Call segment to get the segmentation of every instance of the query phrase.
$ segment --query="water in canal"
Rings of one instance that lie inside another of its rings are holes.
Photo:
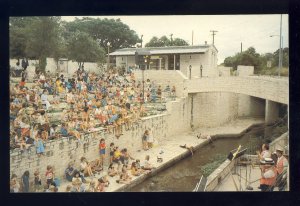
[[[236,148],[240,145],[248,147],[248,154],[251,150],[255,152],[265,139],[263,139],[264,130],[260,127],[255,127],[248,132],[244,135],[238,138],[231,138],[217,139],[212,143],[205,146],[199,149],[195,152],[193,156],[188,157],[171,167],[161,172],[155,176],[151,177],[140,184],[128,190],[131,192],[154,192],[171,191],[175,192],[184,191],[192,191],[199,180],[201,174],[200,167],[210,162],[212,157],[217,154],[226,155],[232,150]],[[280,134],[275,135],[278,137]]]

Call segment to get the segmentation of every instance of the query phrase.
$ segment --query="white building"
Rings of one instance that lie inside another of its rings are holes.
[[[219,75],[217,68],[217,55],[218,51],[214,45],[203,44],[205,45],[189,46],[180,46],[160,47],[138,48],[129,48],[119,49],[109,54],[116,58],[116,67],[135,67],[135,52],[150,52],[151,59],[150,64],[150,70],[179,70],[187,77],[195,78],[200,76],[205,77],[210,77]]]

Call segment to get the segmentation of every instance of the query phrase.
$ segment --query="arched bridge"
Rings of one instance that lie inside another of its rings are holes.
[[[265,99],[284,104],[289,104],[289,82],[288,78],[284,77],[279,77],[257,76],[248,76],[236,77],[231,76],[229,77],[203,78],[193,79],[185,81],[185,91],[188,93],[211,92],[230,92],[244,94]]]

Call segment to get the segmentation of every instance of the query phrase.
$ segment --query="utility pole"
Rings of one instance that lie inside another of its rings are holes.
[[[193,45],[193,40],[194,32],[192,30],[192,47]]]
[[[241,43],[241,54],[242,52],[242,41]]]
[[[142,49],[143,39],[143,35],[141,35],[141,47]]]
[[[282,68],[282,43],[283,45],[282,38],[282,15],[281,13],[280,22],[280,39],[279,37],[280,44],[279,59],[279,67],[278,76],[280,76],[280,72]]]
[[[214,37],[216,34],[215,33],[219,31],[213,30],[209,31],[212,32],[213,40],[213,46],[214,44]]]

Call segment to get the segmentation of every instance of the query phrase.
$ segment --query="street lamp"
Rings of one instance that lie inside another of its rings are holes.
[[[279,45],[279,56],[278,71],[278,76],[280,76],[280,72],[282,68],[282,50],[283,40],[283,36],[277,35],[270,35],[270,37],[274,37],[275,36],[279,37],[280,42]]]
[[[200,70],[200,78],[202,78],[202,71],[203,67],[201,63]]]
[[[107,70],[109,69],[109,65],[110,61],[109,63],[110,58],[109,60],[109,54],[110,42],[107,42],[108,52],[107,66]]]
[[[141,49],[142,47],[143,39],[143,35],[141,35]]]

